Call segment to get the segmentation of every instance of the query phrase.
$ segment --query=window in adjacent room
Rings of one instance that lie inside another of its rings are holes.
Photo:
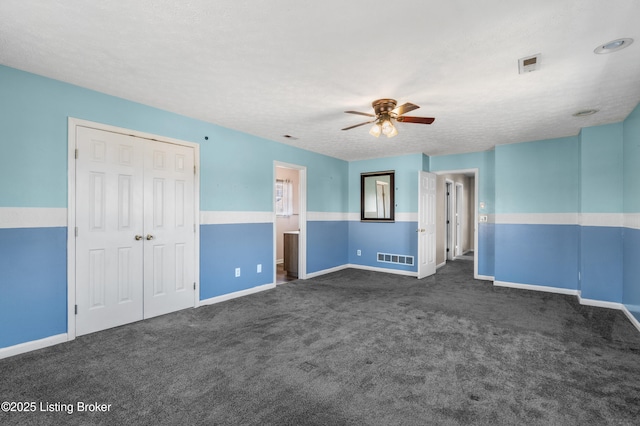
[[[293,212],[293,189],[292,182],[288,180],[282,180],[278,179],[276,182],[275,193],[276,197],[275,201],[276,207],[276,215],[281,216],[291,216]]]

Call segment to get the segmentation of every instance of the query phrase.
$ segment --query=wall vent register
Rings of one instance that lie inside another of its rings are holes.
[[[408,265],[414,265],[414,257],[412,256],[393,254],[382,253],[378,252],[377,255],[377,261],[379,262],[399,264]]]

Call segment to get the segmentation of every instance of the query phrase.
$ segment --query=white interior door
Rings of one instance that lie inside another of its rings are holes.
[[[76,304],[77,308],[76,325],[76,334],[81,335],[143,319],[143,266],[143,147],[132,137],[78,126],[76,135],[78,158],[76,162]]]
[[[195,302],[195,250],[194,155],[193,148],[78,126],[76,137],[77,156],[76,165],[76,303],[76,335],[82,335],[193,306]]]
[[[419,174],[419,197],[418,220],[418,279],[435,274],[436,270],[436,174],[420,171]]]
[[[144,226],[145,230],[144,283],[144,317],[148,318],[189,307],[194,305],[195,282],[193,265],[195,232],[194,197],[194,156],[192,148],[173,144],[145,141],[144,192]]]

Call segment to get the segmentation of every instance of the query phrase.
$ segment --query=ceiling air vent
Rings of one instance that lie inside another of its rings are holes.
[[[521,74],[537,70],[539,69],[540,59],[540,53],[532,56],[522,58],[518,60],[519,66],[519,73]]]

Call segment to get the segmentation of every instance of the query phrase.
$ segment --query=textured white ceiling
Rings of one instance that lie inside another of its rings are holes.
[[[323,1],[279,0],[263,1],[209,0],[103,0],[95,3],[82,0],[0,0],[0,64],[13,67],[335,157],[350,160],[416,153],[435,155],[486,150],[500,144],[576,135],[580,128],[623,120],[640,101],[640,1],[634,0],[457,0],[439,1],[409,0],[394,2],[373,0]],[[342,113],[346,110],[372,112],[371,101],[388,97],[422,106],[408,115],[437,117],[432,126],[399,123],[397,138],[375,138],[368,134],[369,125],[343,132],[340,128],[366,121],[366,117]],[[636,40],[629,48],[607,55],[597,55],[592,52],[600,44],[625,36]],[[518,58],[541,53],[540,71],[518,75]],[[590,117],[575,118],[572,113],[590,107],[601,111]],[[283,138],[284,134],[294,135],[297,140]]]

